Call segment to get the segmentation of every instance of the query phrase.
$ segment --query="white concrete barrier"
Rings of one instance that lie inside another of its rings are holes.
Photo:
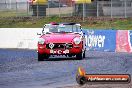
[[[15,48],[30,49],[36,49],[37,47],[37,43],[39,36],[38,34],[37,36],[37,33],[41,33],[42,29],[43,28],[0,28],[0,48]]]

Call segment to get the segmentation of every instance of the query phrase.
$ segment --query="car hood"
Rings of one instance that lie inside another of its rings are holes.
[[[55,33],[51,34],[46,34],[42,36],[41,37],[45,39],[48,44],[49,42],[52,43],[65,43],[72,42],[72,40],[76,37],[80,37],[80,35],[79,34],[69,33]]]

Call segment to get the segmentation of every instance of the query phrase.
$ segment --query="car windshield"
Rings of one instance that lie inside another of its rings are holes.
[[[60,26],[59,24],[59,32],[78,32],[78,30],[77,25],[65,25],[61,24]]]
[[[47,25],[46,24],[45,29],[48,29],[49,32],[58,32],[58,25]]]
[[[78,32],[80,28],[80,26],[76,25],[68,25],[61,24],[57,25],[48,25],[44,27],[49,29],[49,32]]]

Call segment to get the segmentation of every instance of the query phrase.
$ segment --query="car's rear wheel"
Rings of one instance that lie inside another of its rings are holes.
[[[49,57],[49,55],[45,54],[39,54],[38,52],[38,61],[43,61],[48,59]]]

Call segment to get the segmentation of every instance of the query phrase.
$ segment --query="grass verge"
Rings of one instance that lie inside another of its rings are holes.
[[[50,17],[38,17],[40,18],[34,17],[0,17],[0,28],[39,28],[43,27],[44,24],[51,22],[74,22],[79,23],[81,24],[83,28],[96,29],[112,29],[127,30],[131,30],[132,28],[132,18],[109,18],[101,17],[97,18],[95,17],[91,17],[85,18],[85,20],[83,23],[82,17],[61,17],[54,16]]]

